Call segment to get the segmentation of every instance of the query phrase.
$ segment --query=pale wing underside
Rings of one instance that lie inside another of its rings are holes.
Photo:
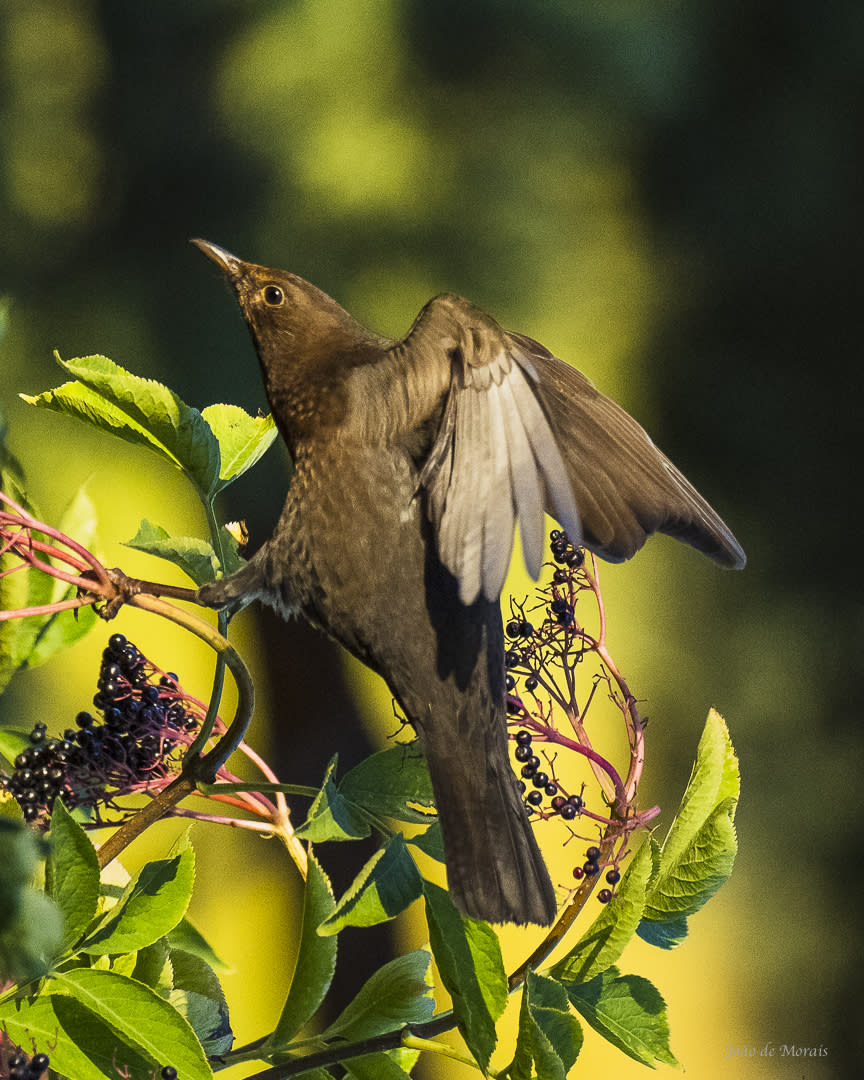
[[[430,302],[401,346],[414,371],[441,372],[441,363],[450,366],[450,379],[438,432],[419,479],[426,490],[430,517],[437,530],[440,558],[460,582],[460,598],[468,604],[481,595],[493,600],[500,594],[511,558],[515,527],[519,525],[527,569],[536,577],[543,561],[545,509],[559,521],[574,543],[583,543],[606,559],[619,562],[635,553],[653,531],[668,532],[728,566],[743,566],[745,554],[720,518],[623,409],[596,391],[590,381],[529,338],[504,332],[488,315],[457,297],[445,296]]]

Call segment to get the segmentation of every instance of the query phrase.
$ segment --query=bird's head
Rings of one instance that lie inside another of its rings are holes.
[[[262,368],[268,399],[286,438],[292,442],[289,432],[295,433],[308,422],[319,423],[338,419],[341,412],[340,388],[346,375],[355,364],[364,362],[364,351],[375,338],[327,294],[297,275],[244,261],[217,245],[203,239],[193,239],[193,243],[218,265],[233,288],[253,338]]]

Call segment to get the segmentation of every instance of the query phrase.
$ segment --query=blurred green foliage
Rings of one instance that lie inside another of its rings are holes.
[[[108,0],[6,0],[0,11],[0,292],[13,298],[10,332],[2,344],[2,407],[41,504],[64,504],[67,492],[112,455],[57,418],[28,416],[14,395],[53,386],[52,348],[68,356],[100,351],[140,374],[162,378],[196,406],[224,399],[253,410],[263,403],[250,347],[233,305],[185,239],[203,234],[247,258],[289,267],[322,287],[379,330],[398,336],[434,291],[457,290],[572,361],[630,408],[729,520],[751,557],[744,575],[724,575],[659,541],[630,566],[606,572],[607,598],[621,625],[631,682],[650,698],[654,794],[661,803],[691,753],[695,718],[716,703],[735,730],[743,771],[739,877],[719,903],[741,935],[724,943],[745,1010],[700,1039],[701,1065],[678,1044],[677,1057],[706,1076],[731,1043],[775,1039],[830,1046],[832,1070],[860,1057],[860,1034],[845,1027],[853,973],[843,959],[859,951],[860,816],[854,796],[861,760],[856,709],[862,617],[854,530],[861,516],[854,490],[860,438],[857,284],[862,227],[860,115],[864,97],[864,9],[851,1],[794,5],[569,4],[563,0],[371,0],[193,0],[130,5]],[[289,768],[296,781],[318,777],[336,739],[347,753],[352,709],[334,652],[310,632],[262,618],[262,666],[271,672],[271,700],[292,703]],[[225,518],[247,518],[255,546],[275,523],[285,483],[284,459],[272,453],[226,500]],[[317,737],[322,715],[333,721],[326,746]]]

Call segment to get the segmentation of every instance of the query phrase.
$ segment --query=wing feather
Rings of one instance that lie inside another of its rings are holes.
[[[745,555],[728,527],[651,440],[638,423],[610,399],[600,394],[589,380],[528,337],[504,332],[488,315],[458,297],[443,296],[429,303],[400,347],[410,363],[440,372],[442,363],[450,366],[449,385],[436,435],[418,479],[427,496],[427,510],[437,532],[440,558],[460,582],[460,596],[467,605],[480,595],[493,600],[500,594],[511,558],[515,525],[519,525],[526,565],[535,578],[543,562],[544,509],[555,517],[575,543],[583,543],[609,561],[622,561],[635,553],[653,531],[668,532],[728,566],[744,566]]]

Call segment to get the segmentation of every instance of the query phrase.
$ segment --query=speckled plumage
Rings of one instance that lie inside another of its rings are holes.
[[[285,615],[303,614],[384,677],[420,737],[429,766],[442,827],[451,893],[465,913],[494,922],[549,923],[555,915],[554,893],[510,768],[504,705],[504,648],[499,599],[518,522],[529,569],[536,575],[541,561],[545,506],[575,540],[616,561],[634,554],[651,532],[666,530],[728,565],[743,566],[744,554],[726,526],[627,414],[535,341],[503,331],[490,316],[452,294],[430,300],[402,341],[386,340],[366,330],[326,294],[294,275],[244,262],[212,244],[195,242],[220,265],[236,292],[256,345],[270,405],[296,465],[276,532],[240,573],[199,590],[202,601],[218,606],[240,596],[261,598]]]

